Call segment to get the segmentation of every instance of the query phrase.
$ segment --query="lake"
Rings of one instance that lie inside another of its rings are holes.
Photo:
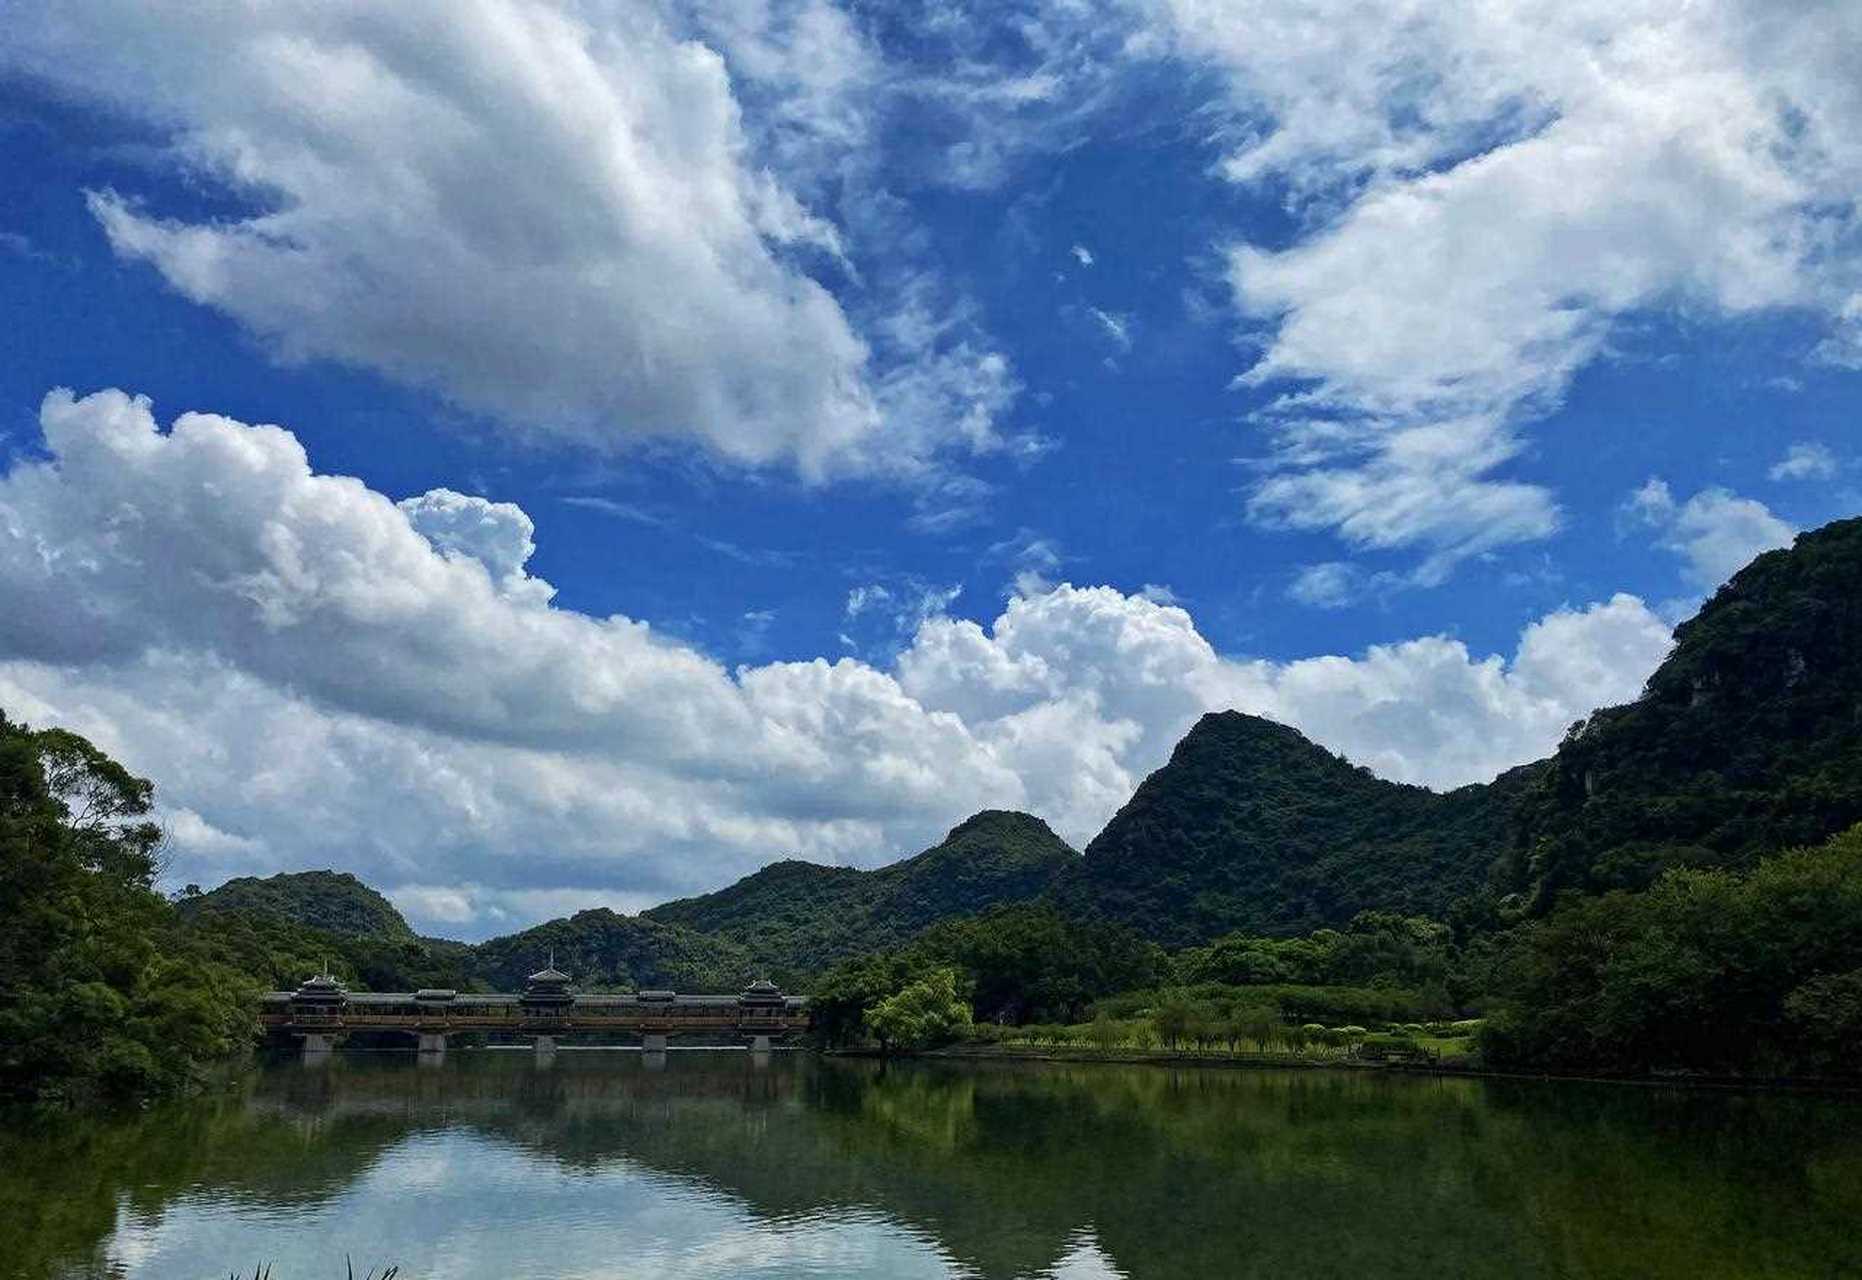
[[[516,1052],[456,1052],[436,1067],[386,1053],[270,1066],[228,1094],[112,1119],[86,1118],[0,1138],[0,1277],[223,1278],[269,1261],[275,1280],[323,1280],[394,1262],[409,1279],[542,1277],[1431,1277],[1761,1277],[1862,1275],[1862,1102],[1851,1099],[1352,1073],[1009,1063],[880,1062],[722,1052],[562,1052],[547,1060]]]

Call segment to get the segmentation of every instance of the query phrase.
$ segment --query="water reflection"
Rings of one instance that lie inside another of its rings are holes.
[[[342,1275],[343,1261],[400,1263],[408,1277],[911,1276],[1043,1277],[1314,1276],[1774,1276],[1862,1274],[1853,1224],[1862,1209],[1862,1125],[1853,1101],[1313,1073],[819,1061],[798,1055],[562,1053],[453,1055],[430,1069],[408,1057],[344,1057],[268,1070],[230,1097],[0,1139],[0,1216],[10,1248],[0,1276],[208,1277],[273,1259],[279,1280]]]

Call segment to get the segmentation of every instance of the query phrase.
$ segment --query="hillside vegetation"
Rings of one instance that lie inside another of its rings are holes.
[[[489,990],[521,991],[526,975],[537,970],[551,954],[558,969],[570,974],[581,990],[671,989],[692,992],[737,991],[758,974],[743,948],[728,940],[645,917],[627,917],[606,908],[595,908],[512,935],[492,939],[471,949],[470,972],[475,980]]]
[[[183,917],[193,921],[215,913],[244,912],[278,917],[347,937],[411,940],[416,936],[409,924],[384,896],[349,873],[324,870],[277,874],[268,878],[237,877],[206,893],[185,892],[176,905]]]
[[[941,843],[911,858],[871,871],[793,861],[777,862],[715,893],[665,904],[642,913],[647,920],[690,928],[739,946],[759,970],[793,984],[848,956],[878,951],[903,942],[934,923],[1040,897],[1079,861],[1079,855],[1039,819],[1023,813],[991,810],[978,813],[952,830]]]
[[[1517,836],[1500,870],[1501,887],[1521,893],[1533,910],[1548,909],[1560,891],[1646,887],[1667,868],[1685,866],[1752,867],[1760,857],[1785,847],[1814,844],[1862,820],[1862,519],[1851,518],[1800,536],[1793,548],[1765,553],[1739,572],[1676,635],[1676,646],[1635,703],[1599,711],[1577,726],[1522,796]]]
[[[1508,846],[1512,804],[1545,766],[1515,769],[1489,785],[1465,787],[1445,794],[1385,781],[1314,744],[1294,729],[1249,714],[1206,714],[1086,850],[1080,865],[1056,890],[1056,900],[1071,913],[1119,921],[1168,946],[1203,942],[1233,931],[1287,936],[1345,924],[1365,909],[1442,917],[1452,903],[1484,887],[1493,863]]]

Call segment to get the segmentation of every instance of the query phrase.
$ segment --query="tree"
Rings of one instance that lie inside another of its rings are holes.
[[[151,820],[153,789],[77,735],[60,730],[34,732],[0,715],[0,922],[0,983],[0,1098],[68,1104],[95,1096],[140,1097],[185,1087],[197,1078],[202,1064],[246,1047],[254,1029],[250,998],[257,983],[210,958],[152,886],[162,834]]]
[[[1153,1015],[1152,1020],[1158,1038],[1170,1049],[1176,1049],[1189,1032],[1194,1018],[1194,1012],[1188,1003],[1180,999],[1171,999],[1159,1006]]]
[[[936,967],[895,993],[880,1000],[865,1014],[866,1027],[884,1051],[919,1049],[947,1042],[967,1032],[973,1024],[969,1002],[953,967]]]
[[[1854,1032],[1862,1026],[1862,840],[1859,826],[1817,848],[1786,851],[1749,870],[1671,868],[1646,891],[1567,897],[1548,916],[1516,931],[1502,966],[1504,1004],[1482,1030],[1482,1052],[1496,1064],[1633,1074],[1669,1069],[1769,1075],[1857,1071]]]
[[[1246,1038],[1254,1042],[1259,1052],[1266,1053],[1270,1043],[1281,1034],[1282,1026],[1274,1011],[1263,1006],[1238,1011]]]

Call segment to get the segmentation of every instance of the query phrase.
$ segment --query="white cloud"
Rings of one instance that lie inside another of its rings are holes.
[[[1107,588],[1058,587],[1011,599],[990,628],[944,616],[955,592],[915,583],[860,597],[910,627],[909,642],[887,670],[850,659],[725,668],[634,621],[561,610],[524,567],[529,520],[506,505],[445,493],[398,505],[353,479],[315,474],[289,431],[189,413],[161,433],[146,402],[111,392],[47,397],[41,419],[48,457],[13,462],[0,493],[0,706],[29,722],[68,724],[157,781],[176,841],[176,882],[238,871],[337,865],[390,888],[424,928],[482,933],[578,902],[640,903],[714,887],[781,855],[871,864],[923,846],[983,806],[1029,808],[1084,843],[1202,712],[1234,706],[1282,719],[1391,777],[1442,785],[1471,781],[1549,750],[1566,724],[1599,703],[1631,696],[1669,644],[1666,628],[1631,597],[1553,615],[1527,628],[1510,663],[1440,636],[1289,664],[1222,657],[1182,608]]]
[[[1364,585],[1364,573],[1349,563],[1334,561],[1303,566],[1287,589],[1288,596],[1296,601],[1316,607],[1329,609],[1346,607],[1358,600]]]
[[[1130,331],[1130,317],[1123,315],[1109,312],[1097,307],[1088,307],[1089,313],[1098,324],[1104,333],[1120,351],[1128,352],[1132,349],[1133,341]]]
[[[1070,253],[1082,267],[1090,267],[1095,265],[1095,257],[1084,245],[1076,244],[1071,247]]]
[[[891,594],[883,585],[875,583],[855,586],[849,592],[844,609],[844,616],[850,619],[858,617],[870,609],[883,605],[891,600]]]
[[[653,436],[693,442],[737,464],[791,463],[811,478],[849,470],[911,471],[944,450],[1002,447],[993,420],[1014,396],[1014,376],[973,326],[933,347],[902,346],[883,329],[893,314],[930,305],[868,280],[852,316],[822,282],[860,277],[848,232],[807,208],[796,193],[829,184],[849,148],[868,146],[877,57],[833,4],[533,4],[515,0],[376,6],[352,0],[150,6],[119,0],[77,0],[14,11],[0,62],[135,115],[165,131],[170,162],[247,197],[258,210],[246,216],[180,219],[118,190],[91,191],[88,203],[120,257],[149,264],[180,294],[234,317],[284,361],[334,359],[434,390],[525,433],[607,448]],[[888,264],[903,260],[897,236],[875,247]]]
[[[524,568],[534,551],[534,525],[527,514],[514,504],[494,502],[441,488],[397,503],[410,525],[444,555],[462,555],[481,564],[502,593],[541,604],[554,594],[549,584],[528,576]]]
[[[1791,445],[1784,456],[1767,472],[1773,481],[1824,479],[1834,477],[1839,469],[1836,457],[1828,447],[1816,442],[1798,442]]]
[[[1229,278],[1240,311],[1265,328],[1263,351],[1244,381],[1287,389],[1269,418],[1291,429],[1256,500],[1256,514],[1306,527],[1334,527],[1355,544],[1428,548],[1435,577],[1467,554],[1548,534],[1557,523],[1551,495],[1502,475],[1520,451],[1516,424],[1556,404],[1576,370],[1605,353],[1619,318],[1661,307],[1732,316],[1766,308],[1807,308],[1831,319],[1839,343],[1862,312],[1857,196],[1862,180],[1862,90],[1851,53],[1862,40],[1862,8],[1723,0],[1680,6],[1649,0],[1461,0],[1438,4],[1253,0],[1159,0],[1157,44],[1224,74],[1230,87],[1229,178],[1286,191],[1308,230],[1286,248],[1237,243],[1228,254]],[[1315,424],[1332,429],[1335,447],[1314,452]],[[1415,432],[1431,433],[1432,448],[1414,451]],[[1460,453],[1468,461],[1437,470],[1436,461]]]
[[[1658,545],[1682,558],[1690,581],[1707,590],[1718,586],[1762,552],[1791,545],[1796,530],[1770,512],[1764,504],[1717,487],[1704,489],[1678,505],[1665,481],[1653,477],[1628,498],[1623,509],[1631,517],[1657,531]]]
[[[1669,629],[1639,601],[1626,595],[1580,610],[1561,610],[1525,629],[1514,659],[1474,658],[1463,643],[1440,635],[1373,648],[1360,658],[1318,657],[1283,663],[1226,659],[1206,643],[1186,611],[1111,589],[1062,586],[1045,595],[1014,599],[989,630],[963,620],[932,619],[898,660],[899,683],[922,705],[956,714],[1019,775],[1036,810],[1074,838],[1091,834],[1204,711],[1231,707],[1281,720],[1390,778],[1439,786],[1461,785],[1549,752],[1569,723],[1601,703],[1631,699],[1670,645]]]

